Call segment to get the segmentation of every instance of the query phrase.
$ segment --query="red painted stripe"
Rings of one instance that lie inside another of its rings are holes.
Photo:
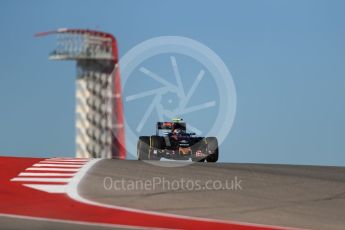
[[[60,166],[56,167],[58,166],[31,166],[34,168],[41,168],[54,169],[58,168],[59,169],[65,169],[63,170],[67,169],[71,169],[75,170],[76,169],[80,169],[81,167],[82,166],[78,167],[80,166],[74,167],[76,166],[71,167],[73,166],[68,167]],[[30,170],[33,171],[35,170]]]
[[[110,37],[112,41],[112,49],[114,60],[114,68],[117,65],[112,74],[114,84],[113,87],[113,95],[120,95],[120,97],[114,97],[114,102],[112,108],[112,112],[116,119],[116,123],[122,125],[122,127],[117,128],[114,130],[113,143],[114,147],[112,153],[113,158],[126,159],[125,139],[124,118],[123,106],[122,97],[122,88],[121,84],[120,71],[118,53],[117,41],[114,36],[110,34]]]
[[[55,176],[39,175],[27,175],[29,176],[25,175],[20,175],[22,176],[17,176],[17,178],[73,178],[73,176],[65,176],[63,175],[59,176]]]

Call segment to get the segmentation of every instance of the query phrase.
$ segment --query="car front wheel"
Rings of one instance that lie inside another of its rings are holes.
[[[216,137],[207,137],[206,139],[207,145],[207,149],[208,155],[206,159],[207,162],[216,162],[218,161],[219,153],[218,146],[218,142]]]

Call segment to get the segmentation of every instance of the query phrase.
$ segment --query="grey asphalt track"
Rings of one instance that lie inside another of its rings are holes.
[[[0,229],[9,230],[29,230],[27,229],[34,230],[63,230],[61,229],[70,230],[96,230],[94,229],[101,230],[128,230],[129,228],[112,227],[102,226],[97,224],[91,225],[87,223],[85,224],[80,223],[76,222],[72,223],[56,221],[46,220],[35,219],[31,219],[16,217],[0,216]],[[130,228],[132,230],[136,228]]]
[[[219,163],[213,164],[197,163],[181,167],[166,167],[179,165],[179,163],[162,162],[160,166],[138,161],[102,160],[96,164],[82,181],[79,187],[80,194],[87,199],[101,203],[154,211],[191,216],[274,225],[312,229],[345,229],[345,167],[299,166],[250,164],[231,164]],[[237,180],[237,188],[229,189],[218,189],[219,184],[225,186],[228,180],[228,188],[231,188],[231,181]],[[218,182],[212,187],[214,180]],[[207,185],[207,189],[203,189]]]

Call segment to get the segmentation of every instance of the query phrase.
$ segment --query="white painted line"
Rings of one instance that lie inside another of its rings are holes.
[[[38,182],[66,182],[66,183],[72,180],[70,179],[72,178],[46,178],[30,177],[16,177],[10,180],[13,181],[21,181]]]
[[[22,184],[25,186],[34,189],[50,193],[65,193],[67,185],[49,185],[31,184]]]
[[[32,168],[27,168],[26,171],[29,171],[27,170],[32,171],[71,171],[76,172],[80,169],[78,168],[45,168],[41,167],[43,168],[37,167],[38,168],[30,167]]]
[[[89,161],[90,160],[70,160],[56,159],[45,159],[45,161],[49,161],[60,162],[72,162],[81,163],[85,163]]]
[[[75,175],[75,173],[43,173],[37,172],[39,173],[33,172],[34,173],[22,172],[24,173],[20,173],[19,176],[71,176],[71,177]]]
[[[32,165],[35,167],[65,167],[78,168],[76,167],[80,168],[82,165],[77,165],[61,164],[41,164],[40,163]]]
[[[49,158],[45,160],[51,160],[66,161],[88,161],[91,159],[85,158]]]
[[[43,160],[45,161],[41,161],[38,163],[45,164],[72,164],[83,165],[87,162],[76,162],[60,161],[53,161]]]

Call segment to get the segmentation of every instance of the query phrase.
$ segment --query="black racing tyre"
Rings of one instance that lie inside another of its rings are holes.
[[[207,156],[206,161],[209,162],[217,162],[219,157],[219,151],[218,142],[216,137],[208,137],[206,138],[207,146],[207,151],[209,155]]]
[[[138,160],[148,160],[149,158],[150,141],[150,137],[146,136],[140,136],[137,145],[137,154]]]
[[[161,156],[160,154],[162,149],[164,148],[164,141],[163,137],[159,136],[151,136],[150,138],[150,142],[149,159],[152,160],[160,160]],[[156,154],[154,153],[156,150]]]
[[[196,152],[200,150],[201,151],[204,153],[206,153],[207,147],[205,139],[201,139],[197,141],[192,147],[192,154],[191,158],[193,162],[203,162],[205,161],[205,157],[198,157],[196,156]]]

